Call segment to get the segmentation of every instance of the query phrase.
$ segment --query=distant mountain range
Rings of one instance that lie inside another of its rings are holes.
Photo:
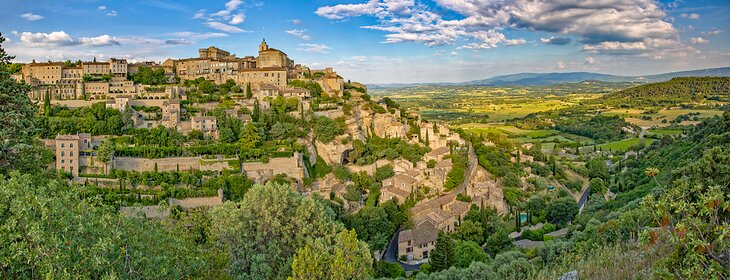
[[[722,68],[715,68],[676,72],[655,75],[641,76],[621,76],[587,72],[538,73],[521,73],[497,76],[487,79],[471,81],[459,83],[425,83],[403,84],[377,84],[369,86],[371,89],[396,88],[425,85],[469,85],[502,86],[512,85],[521,86],[537,86],[567,83],[576,83],[585,81],[622,82],[628,82],[647,83],[667,81],[673,78],[678,77],[713,76],[730,76],[730,67],[724,67]]]

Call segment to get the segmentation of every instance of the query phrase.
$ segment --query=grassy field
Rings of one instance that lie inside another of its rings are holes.
[[[652,129],[647,132],[651,134],[664,135],[675,135],[682,134],[683,132],[683,130],[677,129]]]
[[[633,139],[629,139],[608,143],[597,146],[605,150],[618,151],[627,151],[630,147],[638,144],[642,141],[645,141],[645,145],[649,145],[656,140],[653,139],[649,139],[631,138]]]
[[[625,118],[627,122],[636,125],[646,127],[663,127],[671,125],[671,121],[681,115],[685,115],[691,113],[700,113],[697,117],[701,119],[718,115],[722,115],[723,111],[717,110],[680,109],[664,109],[652,114],[644,114],[645,110],[633,109],[616,109],[607,111],[602,114],[609,115],[617,115]],[[649,120],[641,119],[641,116],[649,116],[653,119]],[[687,124],[691,124],[689,121]],[[666,120],[666,122],[662,121]]]

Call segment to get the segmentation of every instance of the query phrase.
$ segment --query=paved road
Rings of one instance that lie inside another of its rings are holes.
[[[581,213],[588,198],[588,195],[590,191],[590,187],[589,187],[585,189],[578,202],[579,209],[579,213]]]
[[[465,179],[458,188],[453,191],[453,193],[457,194],[459,193],[466,194],[466,188],[471,184],[470,180],[478,165],[478,159],[475,152],[470,142],[468,148],[468,159],[469,165],[467,170],[465,173]]]

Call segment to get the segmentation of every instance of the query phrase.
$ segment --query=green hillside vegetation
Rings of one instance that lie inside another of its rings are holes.
[[[594,103],[619,107],[665,106],[675,106],[678,104],[683,104],[699,102],[705,100],[729,101],[730,95],[730,77],[688,77],[684,78],[675,78],[667,82],[653,83],[634,87],[608,94],[595,100]]]

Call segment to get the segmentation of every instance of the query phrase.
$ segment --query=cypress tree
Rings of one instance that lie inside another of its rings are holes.
[[[258,122],[261,114],[260,106],[257,98],[254,103],[254,106],[252,116],[252,121],[257,122]]]
[[[248,99],[252,98],[252,93],[251,86],[250,82],[249,82],[246,87],[246,98],[248,98]]]
[[[449,235],[443,232],[440,232],[437,237],[435,249],[431,253],[429,257],[429,262],[431,266],[430,271],[435,272],[447,269],[450,267],[454,257],[453,241]]]

